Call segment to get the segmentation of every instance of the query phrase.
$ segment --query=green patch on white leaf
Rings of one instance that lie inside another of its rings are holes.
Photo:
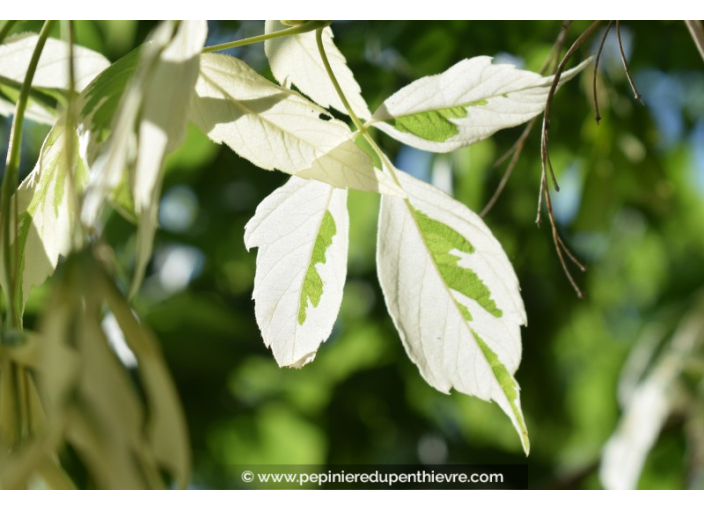
[[[495,353],[478,334],[473,332],[473,335],[491,368],[493,373],[506,396],[515,419],[519,425],[521,440],[526,454],[528,454],[530,447],[527,429],[520,406],[519,391],[518,384]]]
[[[409,115],[399,117],[394,120],[394,127],[400,132],[413,134],[428,141],[443,142],[451,138],[459,133],[459,129],[455,123],[451,122],[451,119],[459,119],[466,118],[468,114],[467,109],[473,106],[482,106],[487,104],[487,100],[481,100],[469,105],[445,108]]]
[[[458,265],[459,257],[451,253],[452,249],[469,254],[473,254],[475,250],[471,243],[456,231],[444,223],[431,219],[421,211],[414,208],[413,213],[438,270],[449,287],[474,300],[487,311],[498,318],[502,316],[502,312],[491,297],[491,292],[473,270]],[[471,315],[465,306],[460,305],[464,315],[471,317]]]
[[[336,233],[336,228],[334,220],[330,212],[326,210],[311,254],[310,264],[306,273],[302,289],[298,319],[299,324],[303,325],[306,319],[306,311],[309,300],[313,307],[318,307],[323,293],[323,287],[324,283],[316,267],[317,264],[324,264],[326,261],[326,251],[331,246],[333,237]]]

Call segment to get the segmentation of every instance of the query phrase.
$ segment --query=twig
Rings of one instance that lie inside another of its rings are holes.
[[[529,136],[535,124],[537,117],[534,117],[527,125],[513,146],[496,161],[493,166],[495,168],[499,167],[510,157],[510,161],[499,184],[489,201],[479,215],[483,217],[490,211],[503,191],[516,165]],[[559,34],[548,57],[540,68],[539,73],[542,74],[554,59],[554,70],[559,64],[559,56],[566,38],[567,30],[572,22],[568,20],[563,22]]]
[[[564,272],[574,290],[579,298],[583,298],[584,294],[580,287],[576,283],[565,261],[564,253],[578,266],[580,270],[585,271],[586,268],[567,247],[559,234],[554,216],[549,188],[547,186],[546,177],[543,175],[543,186],[541,186],[543,190],[547,207],[553,238],[557,254]]]
[[[621,58],[623,63],[627,78],[632,89],[636,100],[637,100],[642,104],[644,104],[642,97],[637,89],[635,84],[632,78],[623,47],[622,42],[620,28],[620,22],[618,19],[616,22],[616,28],[619,47]]]
[[[541,179],[541,190],[545,184],[542,177],[546,172],[549,167],[552,180],[556,191],[560,191],[557,183],[549,156],[548,146],[549,142],[549,128],[552,102],[563,71],[568,61],[577,50],[583,44],[602,22],[601,20],[597,20],[581,34],[568,50],[558,66],[548,95],[542,126],[541,153],[542,170]],[[539,207],[536,222],[540,226],[540,209]]]
[[[498,186],[490,199],[481,212],[479,216],[483,217],[489,212],[503,191],[515,167],[534,125],[537,117],[532,119],[526,126],[524,130],[515,143],[512,148],[494,163],[494,168],[499,167],[509,155],[511,159]]]
[[[563,71],[568,61],[577,50],[591,35],[603,21],[597,20],[590,25],[577,39],[568,50],[556,69],[554,78],[547,98],[545,112],[543,117],[541,143],[541,160],[542,166],[536,223],[539,227],[541,223],[541,215],[543,198],[546,202],[553,239],[558,257],[564,272],[579,298],[584,297],[584,293],[576,283],[567,265],[564,255],[566,254],[582,271],[587,270],[584,266],[567,247],[559,234],[554,216],[549,188],[547,180],[547,169],[549,169],[556,191],[559,191],[550,159],[548,150],[549,142],[549,128],[552,102]]]
[[[594,68],[593,79],[593,96],[595,112],[595,120],[598,125],[601,119],[599,108],[597,88],[597,82],[598,68],[601,55],[603,50],[604,44],[606,40],[613,22],[614,21],[609,21],[602,38],[596,55]]]
[[[556,70],[560,61],[560,54],[564,46],[568,29],[573,22],[570,20],[563,20],[560,30],[547,59],[544,62],[538,72],[541,74],[546,71],[552,62],[553,63],[552,72],[553,74]]]
[[[691,35],[694,42],[697,47],[702,58],[704,61],[704,28],[701,21],[691,20],[685,20],[685,23]]]
[[[571,260],[582,272],[586,272],[587,266],[582,263],[565,244],[563,238],[558,236],[558,240],[561,247]]]

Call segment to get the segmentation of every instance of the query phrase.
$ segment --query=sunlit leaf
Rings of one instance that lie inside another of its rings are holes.
[[[266,345],[271,348],[279,366],[300,367],[313,360],[320,344],[328,338],[339,311],[346,274],[348,235],[347,192],[319,182],[292,177],[288,182],[265,199],[258,207],[255,215],[245,227],[245,243],[248,249],[258,247],[254,294],[256,318]]]
[[[159,56],[144,92],[144,103],[141,109],[141,122],[138,133],[138,147],[132,183],[132,192],[136,214],[139,216],[136,266],[131,293],[135,293],[141,283],[145,269],[152,252],[153,238],[157,227],[159,198],[165,156],[177,148],[185,137],[193,93],[198,74],[200,56],[207,34],[207,25],[205,21],[182,21],[169,44]]]
[[[339,187],[394,194],[402,194],[389,177],[374,169],[371,158],[351,142],[352,134],[347,125],[330,117],[326,111],[295,92],[275,85],[262,77],[242,61],[225,55],[206,54],[201,57],[201,74],[196,87],[197,95],[193,110],[193,122],[215,142],[225,143],[241,156],[267,171],[275,169],[294,175],[301,175]]]
[[[389,97],[374,114],[371,123],[389,135],[402,142],[420,149],[437,152],[447,152],[477,142],[490,136],[499,130],[524,123],[543,111],[553,79],[506,64],[491,64],[491,57],[477,57],[461,61],[443,73],[418,79]],[[560,80],[561,84],[572,78],[588,64],[589,59],[578,66],[563,73]]]
[[[274,76],[280,84],[286,87],[294,86],[322,106],[326,108],[332,107],[341,112],[347,114],[346,108],[340,99],[327,73],[318,49],[315,31],[265,41],[265,50]],[[362,119],[371,119],[371,113],[361,94],[361,90],[346,62],[344,55],[338,50],[333,41],[333,31],[328,27],[323,30],[322,37],[324,48],[334,74],[345,94],[354,112]],[[271,33],[288,28],[277,20],[267,20],[264,32]]]
[[[101,135],[105,132],[109,132],[111,128],[123,94],[135,73],[142,53],[141,47],[132,51],[111,65],[97,76],[83,91],[80,98],[81,106],[80,110],[81,124],[83,129],[97,135]]]
[[[18,219],[17,238],[13,241],[12,250],[17,249],[19,276],[16,281],[15,297],[19,311],[23,309],[32,287],[39,285],[45,281],[53,272],[61,255],[66,255],[71,245],[71,235],[76,216],[74,198],[82,190],[87,180],[87,170],[79,155],[77,135],[73,135],[73,146],[69,147],[66,138],[66,128],[60,120],[50,132],[42,147],[37,165],[21,184],[17,192]],[[72,168],[68,169],[67,151],[72,151]]]
[[[96,159],[83,213],[84,222],[93,224],[101,207],[108,196],[120,197],[120,185],[125,183],[125,175],[129,175],[130,192],[135,214],[138,219],[137,254],[131,294],[135,293],[139,286],[152,251],[153,238],[157,225],[158,200],[161,190],[162,169],[165,156],[178,147],[184,137],[194,88],[198,74],[200,55],[207,33],[207,24],[203,21],[184,21],[176,26],[166,23],[158,26],[151,43],[144,48],[139,66],[126,92],[122,95],[120,112],[104,153]],[[96,94],[114,97],[116,89],[109,80],[100,88],[96,82]],[[123,63],[123,71],[116,71],[117,76],[130,73],[130,60]],[[97,115],[104,116],[103,110],[88,109]],[[104,123],[99,116],[96,121]]]
[[[100,78],[94,84],[98,91],[92,97],[93,87],[88,89],[88,95],[82,98],[86,101],[82,108],[82,113],[89,126],[91,120],[97,113],[101,104],[113,103],[120,93],[118,106],[114,111],[120,113],[113,117],[108,110],[99,124],[103,128],[109,119],[112,125],[110,137],[96,156],[90,155],[91,173],[90,181],[87,188],[81,213],[81,221],[89,227],[95,226],[99,214],[105,204],[121,183],[126,182],[125,173],[133,169],[136,150],[137,136],[134,131],[139,124],[139,112],[144,99],[144,91],[148,85],[150,74],[160,55],[173,36],[174,24],[167,22],[159,25],[151,35],[149,42],[141,47],[138,68],[134,71],[128,70],[125,74],[133,74],[126,90],[120,92],[120,87],[113,84],[113,80],[108,77],[104,83]]]
[[[49,125],[53,125],[57,119],[56,113],[40,104],[30,101],[25,112],[25,118],[38,123]],[[12,102],[0,96],[0,116],[5,117],[10,117],[15,114],[16,105]]]
[[[68,68],[69,45],[63,41],[50,38],[46,42],[32,83],[33,87],[41,89],[68,90],[69,84]],[[39,36],[35,34],[22,34],[8,39],[0,46],[0,82],[19,84],[23,81]],[[96,76],[110,65],[109,61],[101,54],[74,44],[75,85],[78,92],[84,89]]]
[[[503,249],[480,218],[463,205],[437,189],[402,172],[397,172],[408,199],[382,197],[378,234],[377,263],[379,277],[387,306],[409,356],[429,384],[446,394],[452,389],[490,401],[495,401],[510,418],[520,437],[527,454],[529,448],[528,435],[521,409],[518,384],[513,377],[521,358],[520,326],[527,321],[519,290],[518,280]]]

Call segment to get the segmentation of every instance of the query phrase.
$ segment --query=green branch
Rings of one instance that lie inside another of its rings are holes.
[[[18,21],[19,20],[9,20],[4,23],[4,24],[0,30],[0,43],[2,43],[14,26]]]
[[[300,34],[327,27],[331,21],[309,21],[303,24],[275,32],[270,33],[221,44],[210,46],[203,49],[201,53],[207,53],[225,50],[265,41],[282,37]]]
[[[8,324],[15,328],[21,328],[21,318],[15,298],[15,283],[17,276],[14,265],[17,259],[11,256],[10,247],[10,229],[16,229],[17,218],[11,216],[12,197],[17,188],[19,176],[18,177],[21,152],[21,140],[24,117],[32,83],[44,46],[55,21],[47,19],[41,30],[22,85],[17,103],[10,135],[7,161],[2,186],[0,209],[2,221],[2,249],[3,256],[2,265],[6,283],[7,311],[7,318]]]

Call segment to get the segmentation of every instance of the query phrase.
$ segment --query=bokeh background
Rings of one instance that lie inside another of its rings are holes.
[[[602,121],[597,127],[592,102],[593,65],[559,91],[554,104],[551,127],[551,157],[562,191],[553,195],[557,224],[568,245],[589,266],[587,273],[573,270],[587,297],[579,299],[565,278],[554,250],[549,224],[536,229],[535,218],[540,176],[539,125],[533,131],[502,196],[485,219],[506,250],[518,274],[528,315],[528,327],[523,330],[524,357],[517,374],[533,449],[527,461],[513,427],[497,406],[461,394],[443,395],[428,386],[408,358],[387,314],[375,273],[376,218],[379,201],[376,195],[351,192],[349,203],[351,221],[349,270],[342,309],[331,338],[322,346],[314,362],[301,370],[279,369],[260,338],[251,301],[256,253],[244,249],[243,229],[259,202],[287,179],[287,175],[257,169],[225,147],[216,146],[191,125],[186,143],[168,159],[154,258],[134,308],[159,336],[186,410],[194,456],[193,488],[239,488],[241,464],[357,464],[528,463],[532,488],[596,488],[630,479],[640,488],[704,487],[704,300],[704,65],[683,22],[622,22],[624,50],[645,105],[634,101],[619,54],[614,30],[606,41],[597,82]],[[534,71],[540,68],[559,32],[561,21],[499,22],[360,22],[334,22],[335,41],[347,58],[372,110],[391,94],[416,78],[441,72],[462,59],[484,54]],[[378,134],[379,143],[401,168],[446,190],[475,211],[484,208],[507,166],[493,167],[494,161],[511,147],[523,129],[504,130],[486,141],[445,156],[420,152]],[[116,60],[141,43],[154,25],[146,21],[77,22],[77,42]],[[135,228],[115,213],[104,232],[128,274],[133,260]],[[263,33],[263,22],[211,21],[209,45]],[[30,123],[24,137],[23,176],[31,170],[47,128]],[[229,51],[270,78],[262,44]],[[30,328],[44,305],[48,286],[32,294],[25,321]],[[596,52],[604,26],[577,53],[574,63]],[[566,41],[570,45],[590,23],[573,22]],[[10,124],[4,119],[0,131],[4,152]],[[129,366],[130,352],[119,351]],[[611,437],[611,454],[603,455]]]

